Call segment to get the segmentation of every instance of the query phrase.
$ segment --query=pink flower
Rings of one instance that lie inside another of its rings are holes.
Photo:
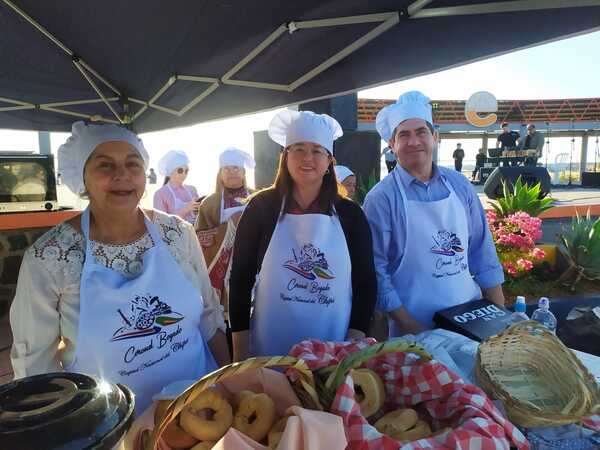
[[[517,265],[525,271],[530,271],[533,267],[533,263],[529,260],[522,258],[521,258],[517,260]]]
[[[541,249],[536,247],[536,248],[533,249],[531,253],[534,258],[540,260],[542,260],[545,256],[545,252]]]
[[[516,267],[515,267],[513,263],[507,262],[504,266],[508,274],[514,277],[515,276],[516,276],[518,272]]]

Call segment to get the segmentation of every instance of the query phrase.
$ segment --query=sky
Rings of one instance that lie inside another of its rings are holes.
[[[534,99],[600,97],[600,31],[538,46],[432,74],[373,88],[359,92],[359,97],[368,98],[394,99],[407,90],[420,90],[433,99],[467,99],[472,93],[482,90],[491,92],[499,99]],[[272,117],[278,110],[171,130],[142,134],[142,138],[151,158],[150,167],[156,167],[161,156],[171,149],[182,149],[188,152],[191,160],[188,183],[195,185],[200,193],[208,193],[212,191],[218,166],[218,154],[227,147],[235,146],[253,154],[253,132],[266,129]],[[37,133],[24,131],[0,130],[0,151],[25,150],[38,151]],[[548,156],[550,162],[563,158],[565,154],[570,154],[574,143],[574,159],[579,160],[579,140],[572,144],[569,138],[552,139]],[[440,146],[440,165],[451,165],[451,155],[457,141],[445,139]],[[473,163],[480,142],[475,140],[461,141],[466,152],[465,167]],[[54,153],[69,135],[65,133],[51,133],[51,144]],[[593,141],[588,151],[588,160],[593,160],[596,149]],[[253,178],[250,174],[249,184],[253,185]]]

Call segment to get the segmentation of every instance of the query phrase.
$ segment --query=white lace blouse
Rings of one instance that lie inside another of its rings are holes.
[[[85,244],[83,235],[68,223],[62,223],[50,230],[37,240],[25,253],[20,270],[16,293],[10,312],[10,321],[14,339],[11,351],[11,357],[15,378],[61,370],[73,361],[78,332],[80,279],[85,255]],[[222,307],[209,279],[206,265],[194,231],[193,227],[177,217],[154,211],[153,222],[158,225],[161,236],[188,279],[201,292],[204,302],[204,310],[201,321],[202,334],[207,342],[212,338],[217,329],[225,330]],[[147,233],[136,241],[126,245],[110,245],[92,241],[91,250],[97,262],[132,278],[142,270],[142,257],[145,251],[154,245],[152,238]]]

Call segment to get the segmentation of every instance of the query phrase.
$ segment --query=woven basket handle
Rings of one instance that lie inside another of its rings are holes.
[[[411,353],[417,355],[419,359],[426,362],[432,359],[431,355],[422,347],[415,343],[411,343],[400,339],[396,339],[374,344],[359,351],[349,354],[340,362],[337,365],[333,371],[328,367],[320,370],[319,373],[324,375],[328,374],[321,397],[321,400],[325,402],[327,407],[330,405],[338,389],[344,381],[346,376],[352,369],[360,367],[363,363],[373,358],[389,353],[398,352]]]
[[[284,357],[265,357],[251,358],[244,361],[224,366],[217,370],[204,376],[182,394],[173,402],[169,405],[162,418],[159,425],[154,428],[146,450],[155,450],[160,436],[166,427],[183,409],[188,404],[193,400],[202,392],[208,388],[226,379],[250,370],[264,368],[293,368],[298,372],[302,386],[316,403],[319,404],[314,384],[314,378],[312,373],[304,361],[293,357],[286,356]]]

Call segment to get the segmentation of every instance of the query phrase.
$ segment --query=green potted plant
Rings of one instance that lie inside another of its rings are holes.
[[[570,229],[565,233],[559,235],[559,250],[561,254],[566,260],[567,264],[567,268],[558,281],[569,286],[570,290],[574,291],[578,283],[583,279],[593,281],[593,280],[600,281],[600,218],[592,221],[589,210],[585,218],[583,218],[578,215],[573,220]]]
[[[502,181],[503,191],[503,198],[499,198],[496,202],[490,202],[498,217],[506,217],[517,212],[524,212],[533,217],[537,217],[543,212],[552,208],[555,200],[550,197],[540,198],[541,186],[541,182],[530,187],[528,183],[523,183],[520,175],[514,185],[512,191],[506,181]]]
[[[358,184],[355,197],[357,202],[362,205],[367,194],[379,181],[379,180],[375,171],[373,171],[369,176],[366,182],[360,176],[358,180]]]

